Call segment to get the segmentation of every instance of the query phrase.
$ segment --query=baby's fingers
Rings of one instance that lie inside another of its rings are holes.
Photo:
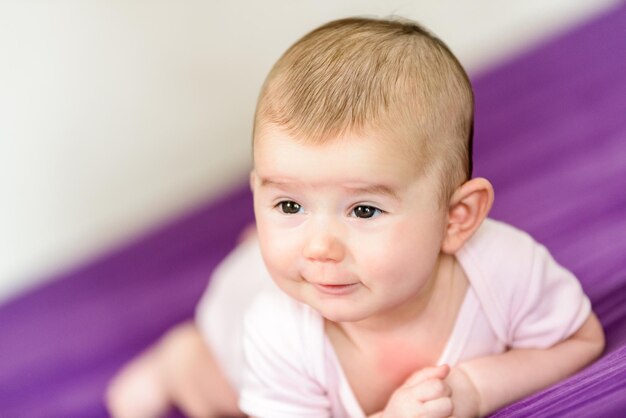
[[[423,403],[422,407],[424,408],[425,412],[425,416],[432,417],[451,417],[453,413],[453,403],[450,397],[442,397]]]
[[[410,417],[439,418],[450,417],[452,413],[451,388],[445,381],[436,378],[432,378],[411,386],[405,385],[395,391],[384,411],[383,417],[387,418]]]
[[[423,403],[440,398],[450,397],[452,393],[450,386],[444,381],[437,379],[430,379],[413,386],[404,386],[405,390],[411,398]]]
[[[450,367],[447,365],[441,365],[436,367],[427,367],[420,370],[411,375],[405,382],[405,385],[411,386],[416,385],[429,379],[440,379],[442,380],[446,378],[450,371]]]

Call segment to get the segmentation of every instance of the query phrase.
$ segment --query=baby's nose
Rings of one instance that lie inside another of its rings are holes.
[[[310,236],[304,248],[304,256],[311,261],[326,262],[339,262],[345,257],[345,248],[344,244],[336,232],[326,229],[321,229],[313,232]]]

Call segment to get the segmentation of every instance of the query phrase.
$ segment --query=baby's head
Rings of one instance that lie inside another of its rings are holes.
[[[309,33],[288,49],[271,70],[260,94],[254,123],[255,141],[259,141],[259,133],[269,126],[277,127],[302,143],[319,144],[351,134],[373,133],[408,144],[419,173],[428,172],[437,176],[441,184],[440,199],[446,203],[456,188],[471,177],[472,165],[473,96],[470,81],[461,65],[444,43],[414,22],[403,20],[380,20],[361,18],[351,18],[330,22]]]
[[[326,24],[303,37],[280,58],[265,82],[258,103],[254,129],[254,169],[251,178],[260,247],[268,271],[280,288],[293,298],[308,304],[333,321],[352,321],[385,316],[397,308],[426,299],[441,260],[446,260],[466,242],[486,216],[492,201],[491,187],[485,179],[470,179],[473,106],[472,90],[464,70],[443,43],[412,22],[347,19]]]

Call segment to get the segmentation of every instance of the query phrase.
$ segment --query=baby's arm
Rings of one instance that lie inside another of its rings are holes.
[[[602,328],[596,316],[592,313],[578,331],[565,340],[547,349],[512,349],[502,354],[470,360],[453,368],[447,380],[452,388],[454,408],[454,415],[459,417],[480,415],[484,416],[506,405],[555,383],[573,374],[590,363],[600,355],[604,348],[604,336]]]

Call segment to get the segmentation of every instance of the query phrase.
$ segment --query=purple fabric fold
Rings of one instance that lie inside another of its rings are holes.
[[[626,228],[626,91],[626,6],[622,3],[613,10],[473,79],[476,93],[475,175],[488,177],[496,188],[496,201],[492,216],[525,229],[550,249],[558,261],[576,273],[590,298],[607,334],[607,351],[599,361],[569,379],[495,413],[497,417],[533,416],[620,417],[626,415]],[[158,338],[169,327],[192,316],[194,307],[216,265],[235,244],[239,230],[252,221],[251,196],[244,185],[232,192],[135,241],[71,271],[59,275],[45,285],[0,306],[0,417],[32,417],[107,416],[101,400],[108,380],[122,364]]]

